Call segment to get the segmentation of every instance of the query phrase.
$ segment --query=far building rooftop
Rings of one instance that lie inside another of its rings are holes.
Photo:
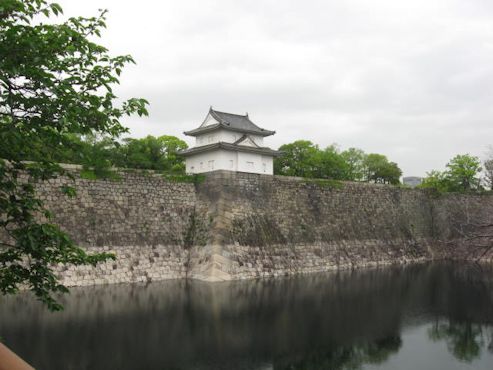
[[[404,184],[411,187],[415,187],[421,184],[422,183],[422,179],[421,177],[411,176],[406,176],[408,177],[403,177],[403,184]]]

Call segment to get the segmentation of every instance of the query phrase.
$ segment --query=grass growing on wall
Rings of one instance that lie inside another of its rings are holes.
[[[192,183],[197,184],[202,183],[205,179],[205,175],[199,174],[190,175],[186,174],[172,174],[166,173],[168,174],[163,174],[163,177],[167,180],[171,182],[188,183]]]
[[[201,183],[205,180],[206,176],[202,174],[198,174],[190,175],[182,173],[176,173],[153,171],[154,170],[123,168],[119,169],[101,168],[84,168],[79,172],[82,179],[91,180],[107,179],[115,181],[121,180],[121,177],[117,171],[130,174],[133,173],[147,177],[154,176],[161,176],[170,182],[183,183],[192,183],[197,184]]]
[[[82,179],[91,180],[106,179],[114,181],[118,181],[122,179],[121,178],[118,174],[118,173],[110,169],[83,168],[80,172],[80,176]]]

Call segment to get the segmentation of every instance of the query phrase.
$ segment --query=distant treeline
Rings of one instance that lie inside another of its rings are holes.
[[[41,160],[47,156],[55,162],[79,164],[102,176],[109,173],[111,167],[145,169],[178,174],[185,173],[184,159],[178,155],[176,151],[187,148],[187,144],[176,137],[166,135],[157,137],[149,136],[140,139],[128,138],[118,141],[110,139],[91,136],[67,136],[62,145],[54,146],[49,153],[43,153],[42,157],[34,150],[27,156],[32,160]],[[334,144],[323,149],[309,141],[300,140],[292,143],[283,145],[279,148],[284,154],[280,157],[275,159],[274,166],[275,174],[301,177],[397,184],[402,173],[397,164],[388,160],[384,155],[372,153],[368,155],[359,149],[351,148],[341,152]]]
[[[157,137],[149,136],[140,139],[128,138],[117,141],[107,137],[82,136],[74,135],[66,138],[63,144],[49,152],[51,160],[61,163],[79,164],[92,171],[99,176],[105,176],[111,173],[112,167],[153,170],[161,172],[181,174],[185,172],[185,166],[183,158],[177,155],[177,151],[188,147],[184,141],[172,136],[165,135]],[[30,157],[31,161],[43,159]]]
[[[289,144],[282,145],[279,149],[284,154],[275,160],[274,165],[274,170],[276,174],[283,175],[327,179],[370,182],[392,184],[399,184],[402,171],[395,162],[390,162],[385,155],[373,153],[368,154],[360,149],[352,148],[342,151],[339,150],[335,144],[322,149],[317,145],[309,141],[304,140],[300,140]]]
[[[165,135],[156,137],[150,135],[141,139],[127,138],[118,141],[105,137],[71,135],[65,137],[64,142],[53,146],[47,151],[37,151],[35,143],[25,150],[27,159],[38,161],[47,159],[62,163],[70,163],[82,165],[96,176],[109,176],[113,167],[151,170],[179,175],[185,173],[184,158],[178,155],[177,151],[188,147],[184,141],[174,136]],[[322,148],[308,140],[300,140],[278,147],[283,154],[274,160],[274,173],[279,175],[326,179],[393,184],[400,184],[401,170],[397,164],[388,160],[385,155],[374,153],[366,153],[360,149],[352,148],[340,151],[335,144]],[[454,156],[443,171],[434,170],[428,173],[419,187],[424,188],[434,188],[441,192],[457,192],[480,191],[492,188],[493,184],[493,150],[490,156],[482,165],[479,158],[466,154]]]

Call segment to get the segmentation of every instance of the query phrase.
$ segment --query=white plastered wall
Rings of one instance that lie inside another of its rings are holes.
[[[269,156],[264,156],[260,154],[244,152],[238,152],[238,171],[243,172],[255,173],[264,174],[273,174],[273,158]]]
[[[218,149],[219,150],[210,151],[193,155],[186,158],[186,173],[202,173],[217,170],[226,170],[237,171],[237,153],[233,151],[229,151]]]
[[[262,173],[273,175],[274,171],[273,164],[273,157],[271,156],[262,156],[262,163],[263,169]]]
[[[217,170],[225,170],[264,174],[273,174],[273,158],[269,156],[264,156],[256,153],[238,152],[219,149],[218,150],[195,154],[186,158],[186,173],[202,173]]]

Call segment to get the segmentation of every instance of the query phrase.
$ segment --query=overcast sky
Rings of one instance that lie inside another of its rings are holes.
[[[272,147],[300,139],[307,139],[324,147],[336,142],[342,149],[354,147],[387,155],[389,159],[398,163],[406,175],[423,175],[431,169],[443,169],[449,159],[460,152],[484,157],[493,141],[493,0],[372,0],[274,0],[244,1],[178,0],[174,1],[58,0],[67,16],[96,14],[99,8],[109,9],[108,26],[101,41],[114,54],[132,54],[138,64],[125,69],[117,94],[122,97],[144,97],[150,101],[150,116],[146,118],[131,118],[124,121],[134,137],[169,134],[193,142],[181,133],[200,125],[211,104],[215,109],[235,113],[247,113],[258,126],[278,131],[265,142]]]

